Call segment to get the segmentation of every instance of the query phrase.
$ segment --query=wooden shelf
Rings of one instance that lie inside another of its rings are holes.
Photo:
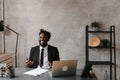
[[[108,33],[113,32],[115,31],[87,31],[90,33]]]
[[[99,48],[106,49],[115,48],[113,47],[102,47],[100,46],[96,47],[92,47],[88,46],[90,48]]]
[[[89,64],[98,65],[114,65],[114,63],[109,61],[88,61]]]

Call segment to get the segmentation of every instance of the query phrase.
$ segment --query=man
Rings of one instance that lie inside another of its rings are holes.
[[[50,32],[49,32],[45,30],[41,29],[39,33],[39,45],[31,48],[29,59],[26,60],[26,67],[35,68],[39,66],[42,68],[51,68],[52,66],[52,62],[56,60],[60,60],[59,55],[58,49],[56,47],[49,45],[48,46],[48,41],[49,41],[51,36]]]

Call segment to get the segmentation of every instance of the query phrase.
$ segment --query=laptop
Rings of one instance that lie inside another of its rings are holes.
[[[78,60],[62,60],[60,61],[53,61],[52,70],[52,77],[57,77],[70,76],[75,76],[76,75],[76,71],[77,65]]]

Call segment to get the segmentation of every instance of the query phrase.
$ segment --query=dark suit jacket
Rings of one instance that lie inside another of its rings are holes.
[[[31,68],[36,68],[39,64],[39,54],[40,50],[39,45],[38,46],[32,47],[30,53],[29,59],[32,61],[33,61],[33,66],[32,64]],[[56,60],[60,60],[59,55],[58,49],[57,48],[50,45],[48,45],[48,61],[52,63],[52,62]]]

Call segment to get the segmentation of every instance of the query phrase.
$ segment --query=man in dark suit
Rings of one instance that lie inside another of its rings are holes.
[[[50,32],[49,32],[45,30],[41,29],[39,33],[39,43],[40,45],[33,47],[31,49],[29,58],[26,60],[26,67],[35,68],[39,66],[39,64],[41,68],[51,68],[52,66],[52,62],[56,60],[60,60],[59,56],[59,52],[57,48],[58,47],[56,47],[49,45],[48,46],[48,41],[49,41],[51,36]]]

